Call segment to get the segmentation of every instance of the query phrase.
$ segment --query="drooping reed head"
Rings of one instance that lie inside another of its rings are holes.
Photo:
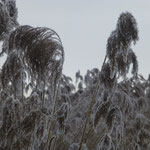
[[[19,54],[24,60],[32,74],[36,76],[40,74],[41,75],[46,74],[53,75],[50,73],[55,72],[59,72],[59,67],[61,72],[61,70],[64,59],[64,53],[62,44],[60,39],[57,33],[51,29],[39,27],[38,28],[34,28],[26,25],[27,26],[21,26],[19,27],[11,33],[9,40],[9,44],[6,50],[9,53],[17,50]]]
[[[125,37],[126,38],[127,38],[132,41],[136,42],[138,39],[138,30],[136,20],[133,15],[129,12],[123,12],[118,19],[117,25],[117,29],[121,35]]]
[[[139,37],[138,36],[138,30],[136,20],[131,13],[127,12],[124,12],[119,16],[116,28],[111,34],[107,42],[107,52],[108,60],[110,64],[113,74],[117,74],[118,71],[119,76],[123,76],[125,77],[129,70],[130,65],[132,62],[133,66],[133,74],[136,75],[138,70],[138,64],[135,53],[130,49],[132,41],[135,44]]]
[[[0,40],[3,40],[8,33],[16,26],[18,25],[17,18],[17,14],[18,14],[16,6],[16,1],[14,0],[1,0],[0,3]]]

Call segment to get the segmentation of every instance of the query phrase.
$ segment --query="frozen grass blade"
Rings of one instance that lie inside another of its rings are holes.
[[[81,150],[84,138],[84,137],[86,130],[87,125],[90,117],[93,106],[95,102],[96,97],[99,89],[99,84],[101,76],[101,73],[102,71],[107,58],[107,53],[104,59],[101,71],[99,74],[98,80],[96,84],[96,85],[92,98],[88,112],[86,118],[84,125],[84,126],[81,138],[80,142],[80,146],[79,146],[78,150]]]

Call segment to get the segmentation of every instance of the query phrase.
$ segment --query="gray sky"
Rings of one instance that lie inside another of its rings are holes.
[[[150,43],[149,39],[150,31],[150,0],[17,0],[18,14],[18,20],[21,25],[25,25],[27,24],[35,27],[40,26],[48,27],[54,29],[60,36],[62,40],[65,52],[65,61],[63,71],[65,74],[74,78],[76,71],[80,70],[83,75],[88,70],[96,67],[101,68],[102,63],[106,52],[106,46],[107,40],[112,30],[114,30],[119,16],[121,12],[128,11],[132,13],[136,19],[138,24],[139,30],[139,35],[140,39],[137,43],[133,48],[137,56],[139,63],[139,73],[143,74],[146,79],[150,71],[149,67],[150,63]]]

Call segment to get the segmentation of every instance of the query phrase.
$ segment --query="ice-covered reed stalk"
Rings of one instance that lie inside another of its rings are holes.
[[[137,76],[138,66],[136,56],[132,50],[130,48],[132,42],[136,43],[138,39],[138,33],[137,24],[135,19],[131,13],[127,12],[124,13],[122,13],[118,19],[117,25],[115,30],[113,31],[108,39],[107,44],[107,51],[106,56],[103,63],[101,71],[99,74],[99,78],[96,85],[92,98],[90,105],[85,122],[80,142],[80,146],[77,150],[81,150],[82,144],[84,140],[84,137],[89,118],[91,114],[92,109],[95,102],[96,96],[98,92],[99,86],[99,82],[104,83],[104,86],[108,88],[112,88],[113,84],[116,80],[116,76],[121,76],[125,77],[129,70],[130,64],[133,63],[133,68],[132,73]],[[112,111],[116,112],[117,108],[113,110]],[[106,62],[106,58],[108,58],[107,63]],[[109,83],[113,82],[112,83],[112,84]]]

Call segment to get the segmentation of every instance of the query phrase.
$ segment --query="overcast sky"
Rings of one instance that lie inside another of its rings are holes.
[[[64,48],[65,52],[65,61],[63,69],[63,73],[74,78],[76,71],[80,70],[82,74],[86,73],[87,69],[91,69],[96,67],[101,68],[102,63],[106,52],[106,46],[107,40],[112,30],[114,30],[119,16],[121,12],[129,11],[133,14],[137,21],[139,30],[139,35],[140,39],[137,43],[133,48],[137,56],[139,63],[139,73],[143,74],[146,78],[150,72],[150,22],[150,0],[17,0],[18,14],[18,20],[21,25],[25,25],[27,24],[35,27],[40,26],[48,27],[54,29],[60,36],[63,43]]]

